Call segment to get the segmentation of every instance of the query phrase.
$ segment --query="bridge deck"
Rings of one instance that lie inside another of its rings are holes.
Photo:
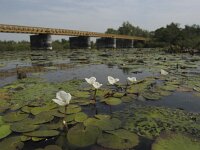
[[[17,33],[34,34],[45,34],[69,36],[81,36],[98,37],[112,38],[123,39],[129,39],[134,40],[147,41],[148,39],[143,37],[131,36],[124,35],[108,34],[101,33],[95,32],[82,31],[74,30],[63,29],[49,28],[40,27],[22,26],[16,25],[0,24],[0,32],[9,33]]]

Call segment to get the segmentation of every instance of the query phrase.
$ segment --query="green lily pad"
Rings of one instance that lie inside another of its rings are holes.
[[[146,92],[141,95],[148,100],[158,100],[162,97],[158,94],[160,93]]]
[[[51,121],[55,118],[54,117],[51,113],[45,112],[43,112],[37,115],[33,118],[28,118],[22,121],[21,124],[23,122],[25,124],[34,124],[34,125],[46,123]]]
[[[109,105],[117,105],[121,104],[122,100],[121,102],[121,99],[117,98],[110,97],[110,98],[105,99],[105,103]]]
[[[62,148],[56,145],[49,145],[45,147],[44,150],[62,150]]]
[[[12,112],[10,113],[9,113],[3,116],[3,120],[6,122],[15,122],[23,120],[29,116],[30,115],[18,112]]]
[[[58,107],[54,104],[49,104],[47,105],[46,105],[42,107],[35,107],[31,109],[31,113],[34,115],[36,115],[42,112],[48,111],[52,109]]]
[[[156,139],[152,146],[152,150],[199,150],[200,148],[200,141],[199,139],[195,139],[188,136],[183,135],[179,133],[180,134],[170,133],[165,133]]]
[[[80,98],[88,98],[90,96],[89,92],[79,91],[75,91],[71,93],[73,96]]]
[[[100,114],[96,115],[95,114],[95,118],[102,119],[110,119],[112,117],[110,115]]]
[[[99,129],[98,128],[93,126],[89,126],[85,127],[84,125],[80,124],[77,125],[71,128],[70,129],[68,132],[67,136],[69,143],[75,146],[80,147],[84,147],[92,145],[96,143],[96,140],[98,136],[100,133]]]
[[[4,117],[0,116],[0,125],[3,125],[5,122],[4,123],[3,118]]]
[[[120,128],[121,124],[121,121],[115,118],[110,118],[112,119],[106,118],[103,119],[89,118],[88,119],[84,121],[84,125],[87,126],[95,126],[102,130],[106,131],[109,130],[114,130]]]
[[[97,145],[98,144],[104,147],[114,149],[120,149],[118,150],[125,149],[130,149],[138,145],[139,142],[138,137],[136,134],[130,133],[129,132],[125,130],[121,130],[119,131],[117,129],[116,134],[114,130],[111,134],[105,133],[104,133],[98,137],[97,141]],[[128,133],[127,137],[125,134]],[[129,134],[130,137],[128,137]]]
[[[86,114],[82,112],[78,113],[75,115],[75,121],[78,122],[83,122],[88,118],[87,114]]]
[[[10,125],[1,125],[0,128],[0,139],[1,139],[8,136],[10,134],[11,134],[12,131],[10,129]]]
[[[21,143],[21,139],[20,136],[15,136],[13,137],[6,138],[1,142],[0,143],[0,148],[3,150],[15,150],[22,149],[24,145],[22,141]]]
[[[37,129],[38,128],[40,127],[38,125],[28,124],[24,124],[23,122],[21,123],[16,123],[11,125],[11,130],[15,132],[23,132],[21,133],[33,131]]]
[[[73,114],[77,113],[81,111],[81,107],[77,105],[71,105],[67,106],[67,114]],[[66,108],[62,107],[60,109],[59,107],[59,111],[62,113],[65,113],[65,109]]]
[[[51,137],[59,135],[59,132],[55,130],[39,130],[35,131],[26,133],[24,133],[24,135],[34,137]]]

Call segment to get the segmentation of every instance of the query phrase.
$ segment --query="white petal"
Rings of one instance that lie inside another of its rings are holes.
[[[161,75],[168,75],[168,72],[162,69],[161,70]]]
[[[69,104],[72,96],[71,95],[70,93],[67,93],[66,98],[64,101],[65,103]]]
[[[89,84],[93,84],[96,80],[96,78],[95,77],[91,77],[89,78],[85,78],[86,82]]]
[[[98,82],[95,82],[94,81],[93,86],[95,89],[98,89],[103,85]]]
[[[67,93],[64,91],[60,91],[56,93],[56,98],[60,100],[65,100],[67,96]]]
[[[68,103],[64,103],[62,100],[56,99],[52,99],[54,102],[61,106],[66,106],[67,104]]]
[[[136,77],[127,77],[127,79],[131,82],[136,82],[137,81]]]
[[[108,81],[112,86],[115,82],[115,79],[113,77],[109,76],[108,77]]]
[[[110,76],[108,76],[108,82],[112,85],[119,81],[119,79],[118,78],[114,78]]]

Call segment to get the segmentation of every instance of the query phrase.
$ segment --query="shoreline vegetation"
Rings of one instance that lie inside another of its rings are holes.
[[[183,26],[185,27],[180,27],[180,24],[176,23],[172,23],[170,24],[155,30],[156,31],[150,31],[144,30],[137,26],[132,25],[132,24],[127,21],[128,22],[123,22],[123,23],[118,29],[108,28],[106,32],[104,33],[113,34],[118,34],[134,36],[138,36],[147,37],[151,39],[149,42],[143,43],[136,42],[134,46],[136,47],[134,48],[160,48],[170,53],[177,53],[188,52],[192,54],[200,52],[200,26],[195,24],[190,26],[188,25]],[[30,50],[30,42],[28,41],[18,41],[20,42],[12,41],[0,41],[0,51],[19,51]],[[62,40],[56,40],[52,42],[53,49],[63,50],[68,49],[69,49],[69,41],[64,39],[60,39]],[[92,44],[92,48],[96,48],[95,43],[94,44],[92,40],[91,46]]]

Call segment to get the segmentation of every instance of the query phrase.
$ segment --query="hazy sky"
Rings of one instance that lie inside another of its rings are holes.
[[[151,31],[163,26],[172,22],[180,23],[182,26],[185,25],[200,24],[200,0],[0,0],[0,24],[9,24],[28,25],[33,26],[54,27],[59,28],[74,29],[86,31],[91,31],[104,32],[108,27],[117,28],[125,21],[128,21],[132,24]],[[6,34],[0,33],[0,40],[9,39],[28,39],[29,36],[27,35]]]

